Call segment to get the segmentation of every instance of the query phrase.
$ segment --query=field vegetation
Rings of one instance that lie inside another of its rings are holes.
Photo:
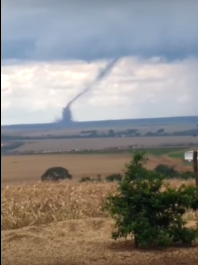
[[[171,122],[166,124],[162,123],[149,125],[145,123],[137,125],[131,124],[127,127],[123,126],[121,127],[95,128],[89,127],[91,128],[61,129],[41,129],[21,130],[8,129],[2,128],[1,137],[1,142],[5,145],[0,149],[3,154],[21,153],[60,152],[70,152],[75,151],[82,152],[99,151],[111,149],[131,149],[132,147],[141,148],[149,148],[178,146],[189,147],[197,144],[198,128],[196,122],[190,121],[186,123],[174,124]]]
[[[115,192],[118,184],[116,183],[75,183],[62,182],[58,183],[38,183],[33,185],[7,186],[3,185],[1,189],[1,230],[21,228],[29,226],[42,225],[65,220],[93,218],[102,218],[107,217],[107,214],[102,211],[106,196]],[[194,184],[194,180],[183,180],[173,179],[166,182],[170,184],[172,188],[177,188],[183,184],[190,185]],[[189,221],[196,221],[196,216],[194,212],[189,212],[185,215],[185,219]]]
[[[1,159],[2,166],[1,171],[1,183],[8,183],[17,184],[26,183],[30,183],[39,181],[42,174],[50,167],[63,167],[68,169],[73,177],[71,181],[78,182],[83,177],[95,178],[99,173],[102,178],[112,174],[117,174],[121,173],[126,163],[130,162],[131,154],[129,151],[116,152],[112,151],[108,153],[102,152],[75,154],[49,154],[27,155],[2,156]],[[179,153],[184,154],[185,149],[165,148],[160,149],[147,149],[147,155],[149,160],[146,166],[150,169],[154,169],[158,164],[165,164],[173,167],[180,172],[192,170],[190,163],[184,163],[184,159],[172,158],[171,155]]]
[[[58,129],[44,130],[40,129],[30,130],[21,130],[7,129],[2,129],[2,140],[18,140],[49,139],[82,138],[95,138],[116,137],[123,136],[127,137],[142,136],[167,136],[165,135],[174,136],[194,136],[198,133],[196,124],[192,123],[190,124],[186,124],[174,125],[170,124],[164,125],[141,125],[137,126],[131,125],[127,127],[98,128],[91,128],[87,129],[83,128],[73,129]]]
[[[127,218],[126,213],[131,214],[133,207],[128,208],[127,212],[118,206],[120,200],[118,196],[118,188],[123,187],[122,191],[138,202],[138,197],[134,189],[132,194],[128,193],[126,183],[122,186],[121,182],[114,182],[99,178],[94,182],[79,183],[83,176],[81,166],[85,168],[92,166],[96,176],[101,172],[101,168],[109,167],[109,159],[113,160],[108,172],[117,174],[125,168],[130,174],[125,171],[126,181],[130,180],[128,175],[135,184],[136,177],[140,175],[140,181],[138,185],[142,185],[142,192],[158,198],[152,191],[152,184],[148,191],[144,183],[144,177],[149,179],[151,169],[164,162],[171,167],[169,154],[157,156],[149,154],[148,164],[146,168],[134,167],[130,154],[118,155],[103,155],[85,155],[63,156],[59,155],[39,156],[3,157],[3,159],[12,159],[7,161],[7,169],[19,163],[17,159],[21,159],[20,169],[25,169],[23,174],[33,171],[45,162],[44,169],[39,177],[51,166],[65,166],[72,175],[72,179],[58,182],[38,182],[36,177],[29,178],[35,180],[33,184],[21,183],[13,185],[11,181],[17,176],[12,175],[9,186],[5,174],[1,189],[1,212],[2,264],[30,264],[34,265],[43,264],[61,265],[66,264],[90,264],[105,265],[109,264],[122,265],[134,264],[139,265],[147,264],[158,265],[166,265],[170,263],[192,265],[198,261],[198,249],[196,244],[190,248],[183,248],[173,247],[159,252],[155,249],[139,250],[134,249],[133,238],[127,241],[120,239],[115,243],[111,238],[111,233],[115,230],[116,219],[111,219],[111,212]],[[167,183],[172,190],[168,198],[179,198],[182,184],[185,184],[187,193],[179,203],[184,204],[185,212],[178,207],[178,211],[182,210],[181,214],[174,210],[179,222],[186,221],[190,230],[187,242],[194,236],[191,232],[196,225],[196,213],[193,209],[193,188],[195,182],[193,178],[185,180],[171,178],[164,181],[161,192],[167,194]],[[125,223],[120,226],[116,227],[122,231],[121,235],[130,234],[131,228]],[[79,176],[76,180],[70,165],[72,161],[74,167],[79,169]],[[116,208],[110,207],[104,211],[104,206],[108,204],[107,198],[112,199]],[[170,243],[164,233],[162,238],[158,235],[159,242]],[[120,170],[114,170],[121,158]],[[140,221],[136,222],[133,217],[131,223],[135,227]],[[153,176],[159,176],[159,172],[151,171]],[[57,163],[62,158],[65,164]],[[159,187],[160,182],[156,179],[155,183]],[[51,157],[50,166],[46,163]],[[144,233],[143,237],[148,239],[148,235]],[[97,163],[93,166],[93,158]],[[127,161],[129,167],[124,168]],[[64,161],[70,157],[70,162]],[[171,150],[171,154],[177,151]],[[126,207],[126,201],[122,201]],[[150,236],[154,230],[149,232]],[[35,158],[39,160],[29,160]],[[139,170],[135,173],[134,169]],[[192,200],[192,208],[190,206]]]
[[[10,144],[15,147],[13,149],[10,147],[3,152],[6,154],[15,153],[20,154],[30,153],[28,154],[36,153],[49,152],[53,153],[60,152],[75,152],[79,153],[96,152],[112,152],[112,150],[127,150],[135,148],[141,149],[166,148],[191,148],[197,145],[198,142],[197,137],[187,136],[163,136],[159,137],[151,136],[146,136],[144,137],[120,137],[98,138],[92,138],[88,139],[84,138],[74,139],[43,139],[35,140],[15,141]]]

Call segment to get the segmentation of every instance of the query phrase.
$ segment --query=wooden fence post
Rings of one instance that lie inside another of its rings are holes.
[[[197,166],[198,162],[197,160],[198,158],[198,152],[197,151],[193,151],[193,168],[195,176],[195,182],[197,189],[198,187],[198,164]]]

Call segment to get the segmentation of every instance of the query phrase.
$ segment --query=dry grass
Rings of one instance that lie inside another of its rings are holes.
[[[142,251],[135,249],[132,241],[127,241],[119,240],[116,242],[111,239],[111,233],[114,225],[112,220],[108,218],[101,209],[107,194],[114,192],[116,188],[116,184],[112,183],[102,183],[78,184],[63,182],[58,184],[42,183],[38,183],[34,185],[10,186],[2,186],[1,191],[1,259],[2,265],[38,265],[42,264],[47,265],[63,265],[70,264],[87,265],[91,264],[102,265],[127,265],[131,264],[136,265],[162,265],[177,264],[190,265],[197,264],[198,258],[198,247],[188,248],[169,248],[163,251],[154,250]],[[188,181],[173,180],[168,182],[173,188],[177,188],[183,183],[189,185],[194,182]],[[189,212],[185,217],[194,225],[195,217],[193,213]]]
[[[88,219],[71,220],[67,221],[40,227],[29,227],[13,231],[6,230],[1,232],[1,257],[2,265],[58,265],[88,265],[92,264],[99,265],[158,265],[192,265],[197,264],[198,258],[198,247],[186,248],[182,248],[174,247],[163,250],[148,250],[143,251],[135,249],[132,240],[125,241],[121,240],[115,241],[111,239],[111,232],[113,228],[113,222],[106,218],[90,218]]]
[[[88,184],[72,184],[63,182],[65,183],[53,184],[39,183],[35,185],[13,186],[1,187],[1,228],[2,230],[19,228],[52,223],[54,222],[75,219],[107,217],[101,209],[104,203],[105,198],[110,192],[114,192],[116,188],[116,184],[102,183],[98,184],[94,183]],[[193,182],[189,181],[182,181],[175,180],[170,181],[171,187],[177,187],[183,183],[190,184]],[[190,212],[184,217],[190,221],[195,219],[194,213]]]
[[[1,203],[2,207],[1,214],[2,217],[1,222],[1,229],[7,229],[20,228],[25,226],[45,224],[60,221],[71,219],[76,219],[94,217],[104,217],[104,214],[101,210],[101,206],[103,205],[104,199],[107,194],[115,189],[115,184],[110,185],[106,184],[68,184],[64,183],[56,184],[46,184],[38,183],[40,184],[15,187],[2,187]]]

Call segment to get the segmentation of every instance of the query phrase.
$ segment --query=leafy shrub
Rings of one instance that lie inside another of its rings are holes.
[[[190,171],[185,171],[187,172],[183,172],[179,174],[180,178],[182,179],[186,179],[187,180],[188,179],[195,178],[194,172]]]
[[[44,181],[57,181],[67,179],[72,179],[72,177],[67,169],[66,169],[62,167],[53,167],[46,170],[46,172],[41,176],[41,180]]]
[[[89,182],[93,181],[90,177],[86,176],[88,177],[82,177],[80,181],[78,181],[82,183],[85,182]]]
[[[95,178],[91,178],[87,176],[88,177],[82,177],[80,181],[81,183],[84,182],[101,182],[102,180],[102,179],[101,175],[97,175],[97,177]]]
[[[194,173],[190,171],[182,172],[180,172],[174,169],[174,167],[167,165],[163,164],[159,164],[154,170],[156,170],[154,171],[160,174],[163,174],[166,178],[170,179],[172,178],[189,179],[194,178]]]
[[[160,174],[162,174],[167,178],[174,178],[178,177],[179,174],[178,171],[175,170],[173,166],[171,166],[163,164],[160,164],[156,166],[155,171],[156,172]]]
[[[104,209],[116,220],[116,230],[112,235],[114,239],[130,236],[134,236],[135,244],[136,247],[166,246],[174,242],[180,242],[188,244],[191,244],[198,234],[198,228],[192,229],[186,228],[185,224],[186,224],[182,217],[188,209],[196,210],[198,207],[198,190],[193,186],[181,186],[178,190],[167,187],[167,190],[162,191],[164,176],[155,171],[146,170],[143,165],[146,161],[144,153],[135,153],[134,157],[126,167],[125,174],[122,180],[118,185],[117,193],[107,197]]]
[[[121,174],[114,174],[110,175],[105,177],[105,178],[107,182],[110,182],[119,181],[117,182],[121,181],[122,177]]]

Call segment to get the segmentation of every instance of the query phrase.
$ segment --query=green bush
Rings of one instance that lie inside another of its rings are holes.
[[[85,182],[89,182],[93,181],[90,177],[86,176],[87,177],[82,177],[80,181],[78,181],[82,183]]]
[[[97,175],[97,177],[95,178],[91,178],[87,176],[88,177],[82,177],[80,181],[78,182],[82,182],[80,183],[85,182],[101,182],[102,180],[102,179],[101,175]]]
[[[179,172],[176,170],[175,170],[173,166],[171,166],[163,164],[160,164],[156,166],[155,171],[156,172],[160,174],[162,174],[167,178],[177,178],[179,176]]]
[[[107,182],[112,182],[116,181],[120,182],[122,179],[122,175],[120,174],[114,174],[110,175],[105,177],[105,178]]]
[[[72,177],[68,170],[62,167],[53,167],[46,170],[46,172],[41,176],[41,180],[44,181],[57,181],[67,179],[72,179]]]
[[[185,180],[189,179],[193,179],[192,178],[194,179],[195,177],[194,172],[190,171],[185,171],[187,172],[183,172],[179,174],[181,179],[187,179]]]
[[[146,161],[144,153],[135,153],[134,157],[126,167],[125,174],[122,180],[118,185],[118,188],[116,194],[107,196],[104,208],[116,221],[116,230],[112,235],[114,239],[130,236],[134,237],[136,247],[166,246],[174,242],[180,242],[188,244],[191,244],[198,234],[198,228],[192,229],[186,228],[185,224],[186,224],[182,217],[188,209],[195,210],[198,208],[198,190],[193,186],[181,186],[178,190],[168,187],[163,192],[161,189],[163,185],[164,176],[155,171],[151,171],[144,168],[144,164]]]
[[[163,164],[159,164],[154,170],[156,170],[154,171],[160,174],[163,174],[165,178],[171,179],[171,178],[188,179],[194,178],[194,173],[190,171],[182,172],[180,172],[174,169],[174,167],[167,165]]]

